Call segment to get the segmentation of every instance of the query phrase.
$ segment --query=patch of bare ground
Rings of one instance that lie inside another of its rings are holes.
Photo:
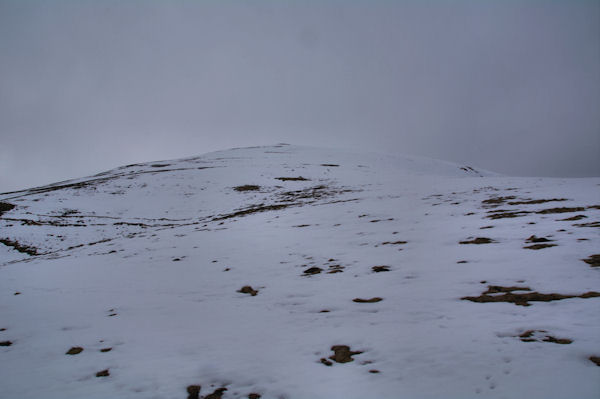
[[[591,255],[587,258],[582,260],[588,264],[593,267],[600,267],[600,254],[593,254],[595,255]]]
[[[107,347],[109,348],[104,348],[100,349],[101,354],[102,353],[106,353],[111,351],[112,349],[112,347]]]
[[[14,240],[14,241],[7,238],[3,238],[5,239],[0,239],[0,243],[1,243],[7,246],[11,247],[19,252],[27,254],[31,256],[34,256],[39,255],[37,248],[31,246],[20,244],[18,241]]]
[[[212,221],[217,221],[244,216],[256,213],[259,213],[274,210],[280,210],[292,206],[300,204],[281,204],[269,205],[259,204],[257,205],[253,205],[247,208],[243,209],[227,214],[220,215],[212,219]]]
[[[329,265],[327,273],[330,274],[340,273],[343,272],[344,268],[343,266],[338,264],[333,264],[335,265]]]
[[[382,272],[386,272],[390,271],[390,267],[388,266],[382,265],[380,266],[372,266],[372,271],[376,273]]]
[[[358,303],[376,303],[382,301],[383,299],[379,297],[374,297],[369,299],[355,298],[354,297],[353,302]]]
[[[534,245],[526,246],[522,248],[528,249],[537,250],[545,248],[552,247],[556,246],[556,244],[551,244],[552,240],[542,237],[538,237],[534,235],[533,235],[526,239],[526,243],[535,243]]]
[[[322,269],[318,267],[311,267],[308,269],[304,270],[303,274],[306,275],[312,275],[321,273],[323,269]]]
[[[351,356],[357,355],[363,353],[362,351],[351,351],[349,346],[343,345],[335,345],[330,348],[335,353],[328,358],[338,363],[345,363],[355,361]]]
[[[496,243],[496,241],[486,237],[478,237],[470,240],[460,241],[459,244],[483,244]]]
[[[213,393],[212,393],[204,397],[203,399],[221,399],[223,395],[224,392],[228,389],[224,387],[216,389]]]
[[[489,211],[487,216],[486,217],[486,218],[496,220],[496,219],[511,218],[520,217],[530,213],[530,212],[526,211],[522,211],[502,210],[496,210],[492,211]]]
[[[233,187],[234,190],[240,192],[252,191],[256,191],[260,190],[261,187],[258,185],[240,185],[242,186],[237,186]]]
[[[275,178],[276,180],[285,181],[309,181],[310,179],[305,178],[301,176],[297,176],[299,177],[279,177]]]
[[[597,365],[598,366],[600,366],[600,356],[590,356],[589,359],[591,361]]]
[[[187,399],[199,399],[199,395],[201,388],[201,386],[199,385],[191,385],[186,388],[188,395]]]
[[[580,227],[600,227],[600,221],[596,221],[596,222],[585,223],[579,224],[573,224],[573,226]]]
[[[584,215],[578,215],[567,218],[556,220],[559,221],[575,221],[580,220],[588,217]]]
[[[508,202],[509,205],[523,205],[538,204],[550,202],[562,201],[566,201],[569,199],[561,198],[555,198],[553,199],[544,199],[528,200],[518,201]]]
[[[81,347],[72,347],[64,354],[69,355],[76,355],[82,352],[83,350],[83,348]]]
[[[558,208],[552,208],[541,210],[534,213],[541,214],[550,214],[561,213],[580,212],[585,211],[585,207],[562,207]]]
[[[479,296],[475,297],[469,296],[461,298],[461,300],[468,300],[473,302],[482,303],[502,302],[513,303],[519,306],[530,306],[530,302],[546,302],[574,298],[587,298],[600,297],[600,293],[591,291],[580,295],[566,295],[553,293],[549,294],[534,292],[528,287],[514,287],[488,286],[488,290],[484,292]],[[524,293],[514,293],[514,291],[529,291]]]
[[[1,202],[0,203],[0,216],[4,213],[9,211],[15,208],[15,205],[9,203]]]
[[[239,290],[237,292],[245,294],[249,294],[252,296],[256,296],[259,291],[254,289],[250,286],[244,286]]]
[[[109,369],[105,369],[105,370],[100,371],[96,373],[96,377],[108,377],[110,374]]]
[[[599,209],[600,211],[600,205],[590,205],[592,206],[588,206],[587,209]]]
[[[379,245],[400,245],[407,244],[407,241],[393,241],[395,242],[385,241],[387,242],[383,242]]]
[[[543,330],[528,330],[518,336],[522,342],[546,342],[560,344],[571,344],[573,341],[567,338],[557,338],[550,335],[546,335],[547,331]]]
[[[508,196],[504,197],[493,197],[482,201],[482,207],[487,208],[491,208],[496,207],[508,201],[517,198],[514,196]]]

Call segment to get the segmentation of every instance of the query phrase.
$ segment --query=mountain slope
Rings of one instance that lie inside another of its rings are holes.
[[[600,393],[599,367],[590,359],[600,355],[600,279],[597,266],[600,179],[552,179],[505,177],[455,164],[414,157],[392,157],[286,145],[226,150],[188,159],[131,165],[91,177],[0,195],[3,212],[0,216],[0,306],[1,349],[0,397],[99,398],[194,398],[195,386],[201,386],[200,397],[244,398],[257,393],[263,398],[391,398],[486,397],[593,398]],[[74,346],[84,350],[74,355],[64,354]]]

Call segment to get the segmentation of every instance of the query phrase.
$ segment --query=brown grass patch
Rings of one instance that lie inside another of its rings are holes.
[[[240,192],[252,191],[256,191],[260,190],[261,187],[258,185],[240,185],[242,186],[237,186],[233,187],[234,190]]]
[[[582,260],[588,264],[593,267],[600,267],[600,254],[593,254],[595,255],[591,255],[587,258]]]
[[[362,351],[351,351],[349,346],[343,345],[335,345],[330,348],[335,354],[328,358],[338,363],[344,363],[351,362],[354,360],[351,356],[357,355],[363,353]]]
[[[542,302],[546,302],[574,298],[587,298],[600,297],[600,293],[596,292],[589,292],[579,295],[566,295],[553,293],[549,294],[534,292],[528,292],[520,294],[516,294],[512,291],[533,291],[528,287],[512,287],[488,286],[488,290],[484,292],[478,297],[471,297],[471,296],[460,298],[463,300],[468,300],[474,302],[481,303],[502,302],[513,303],[519,306],[530,306],[529,302],[533,302],[537,301]]]
[[[471,240],[460,241],[459,244],[483,244],[496,243],[496,241],[486,237],[478,237]]]

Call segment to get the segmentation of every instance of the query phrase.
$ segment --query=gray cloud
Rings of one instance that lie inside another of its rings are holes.
[[[263,0],[254,2],[180,1],[27,2],[0,0],[0,192],[93,173],[125,163],[186,156],[229,147],[280,142],[345,147],[422,155],[466,163],[508,174],[558,176],[600,176],[600,3],[596,1],[561,1],[453,2],[381,1],[275,2]]]

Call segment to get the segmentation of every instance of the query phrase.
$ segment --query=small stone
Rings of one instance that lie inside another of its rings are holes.
[[[112,350],[112,347],[108,347],[110,348],[106,348],[100,349],[100,352],[104,353],[109,352]]]
[[[96,373],[96,377],[106,377],[110,375],[109,370],[107,369],[100,371]]]
[[[72,347],[65,353],[68,355],[76,355],[82,352],[83,350],[83,348],[81,347]]]
[[[254,289],[250,286],[245,286],[236,292],[247,294],[249,294],[252,296],[256,296],[259,291]]]
[[[306,269],[303,273],[306,275],[312,275],[321,273],[322,269],[318,267],[312,267],[308,269]]]

